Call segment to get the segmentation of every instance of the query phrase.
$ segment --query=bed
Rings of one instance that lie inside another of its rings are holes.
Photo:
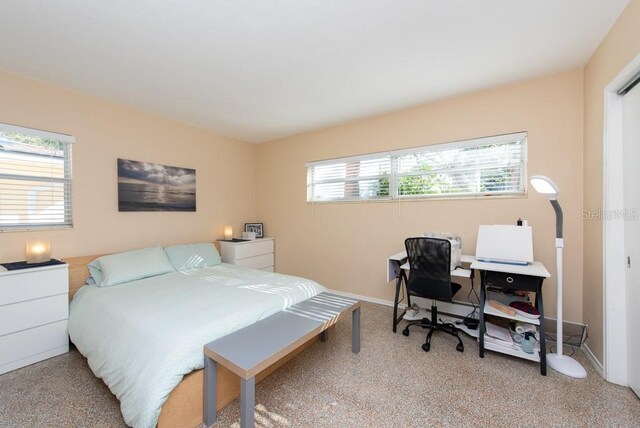
[[[103,380],[120,401],[123,415],[129,426],[150,427],[196,426],[203,421],[202,348],[205,343],[241,328],[324,291],[323,287],[312,281],[301,278],[248,269],[222,263],[211,266],[173,271],[108,287],[82,286],[88,274],[87,265],[95,256],[66,259],[70,266],[70,293],[74,296],[70,306],[69,332],[72,341],[87,360],[94,373]],[[230,372],[221,370],[218,377],[218,407],[222,408],[239,395],[239,378]],[[262,378],[303,350],[302,346],[264,372]]]

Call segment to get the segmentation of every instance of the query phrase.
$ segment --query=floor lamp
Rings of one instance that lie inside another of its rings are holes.
[[[561,207],[557,200],[559,189],[553,181],[545,176],[538,175],[530,177],[529,181],[534,189],[539,193],[548,196],[556,214],[556,226],[557,282],[556,288],[557,300],[557,352],[554,354],[547,355],[547,363],[549,367],[558,372],[571,377],[578,378],[585,378],[587,375],[586,370],[576,360],[569,356],[563,355],[563,215]]]

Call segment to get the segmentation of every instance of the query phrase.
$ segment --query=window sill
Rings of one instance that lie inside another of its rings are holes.
[[[307,205],[322,204],[350,204],[357,203],[355,204],[364,203],[391,203],[414,202],[445,201],[461,201],[478,200],[501,199],[524,199],[528,198],[528,193],[523,195],[497,195],[475,196],[459,196],[455,197],[449,196],[423,198],[425,197],[406,197],[390,199],[377,199],[355,200],[342,200],[320,201],[307,201]]]

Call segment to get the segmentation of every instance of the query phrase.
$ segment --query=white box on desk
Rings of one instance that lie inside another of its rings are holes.
[[[492,262],[525,265],[534,261],[533,256],[532,231],[531,227],[527,226],[499,225],[480,225],[479,228],[476,249],[476,259],[485,262]]]

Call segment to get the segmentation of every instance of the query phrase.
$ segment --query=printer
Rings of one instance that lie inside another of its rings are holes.
[[[462,247],[461,236],[450,233],[432,232],[425,232],[422,236],[427,237],[450,240],[449,241],[451,244],[451,258],[450,260],[451,264],[450,269],[453,270],[461,266],[461,249]]]

